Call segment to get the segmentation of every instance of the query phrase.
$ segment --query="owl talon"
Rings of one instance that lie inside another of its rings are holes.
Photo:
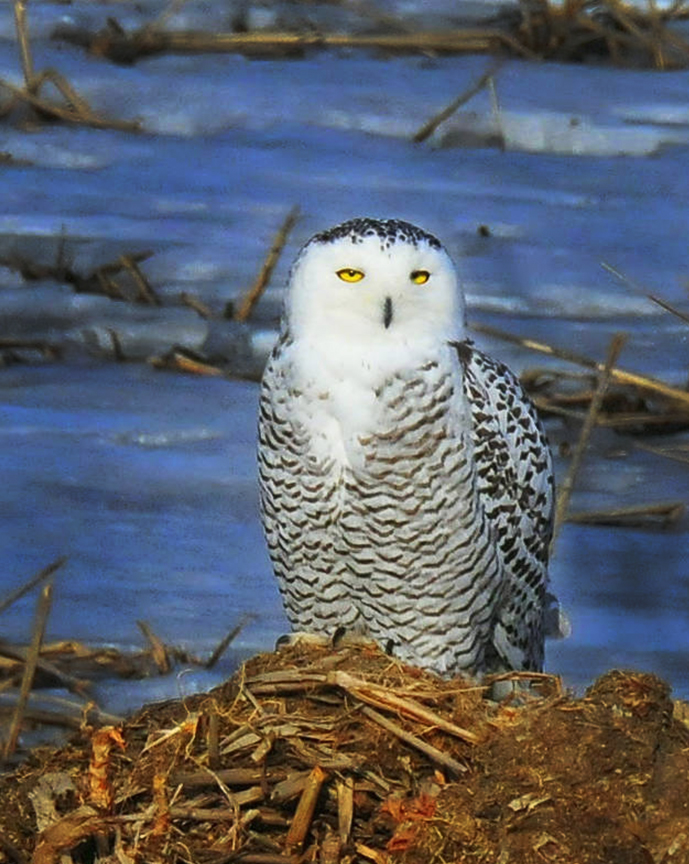
[[[275,650],[278,651],[294,646],[313,647],[329,647],[331,643],[330,638],[324,635],[305,631],[295,631],[278,637],[275,644]]]
[[[333,648],[337,648],[341,646],[343,642],[346,638],[348,633],[347,628],[341,625],[336,628],[336,629],[332,636],[331,643]]]
[[[340,625],[330,637],[324,634],[305,631],[296,631],[279,636],[275,644],[275,650],[279,651],[294,646],[302,646],[308,648],[330,648],[334,650],[350,647],[375,647],[379,644],[369,636],[355,631],[348,630]],[[389,656],[392,652],[393,642],[389,639],[385,646],[381,646]]]
[[[332,638],[332,647],[335,649],[351,647],[361,647],[365,648],[378,647],[378,643],[368,635],[356,631],[348,630],[343,627],[338,627]]]

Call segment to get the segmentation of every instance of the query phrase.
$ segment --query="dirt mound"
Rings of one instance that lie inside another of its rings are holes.
[[[146,708],[122,727],[84,728],[68,748],[35,751],[25,766],[0,779],[0,862],[171,862],[282,864],[302,861],[425,864],[432,862],[528,862],[654,864],[689,861],[689,729],[674,717],[668,686],[650,674],[610,672],[597,681],[581,700],[561,693],[557,678],[536,675],[528,692],[522,684],[514,697],[497,705],[485,698],[484,689],[465,679],[443,681],[370,650],[347,648],[331,652],[296,649],[254,657],[226,684],[208,694]]]

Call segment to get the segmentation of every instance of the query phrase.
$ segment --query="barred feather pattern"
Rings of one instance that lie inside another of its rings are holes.
[[[464,388],[471,412],[478,491],[488,518],[496,534],[503,574],[504,589],[487,658],[487,667],[492,670],[511,669],[542,670],[544,655],[544,612],[546,601],[548,555],[553,528],[554,488],[551,452],[536,410],[513,373],[504,365],[465,342],[455,346],[464,368]]]
[[[259,418],[259,473],[262,515],[269,550],[288,617],[294,629],[332,636],[339,626],[358,631],[391,648],[401,660],[445,674],[515,668],[541,669],[543,658],[543,610],[552,507],[552,480],[549,452],[535,412],[515,378],[504,367],[466,343],[445,345],[419,365],[388,375],[376,390],[376,425],[357,436],[362,458],[353,462],[313,445],[318,412],[327,410],[328,394],[303,389],[303,379],[294,372],[290,332],[285,329],[273,352],[262,381]]]

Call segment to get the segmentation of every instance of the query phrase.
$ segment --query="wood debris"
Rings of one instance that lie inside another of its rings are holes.
[[[591,371],[583,374],[565,370],[541,369],[527,370],[522,377],[522,381],[537,408],[545,414],[554,414],[583,421],[594,399],[601,401],[593,415],[597,425],[611,427],[627,433],[644,434],[670,433],[689,428],[689,391],[668,384],[654,377],[619,367],[613,363],[608,370],[605,363],[577,352],[565,349],[534,339],[519,336],[486,324],[474,324],[471,329],[487,336],[518,345],[528,350],[543,354]],[[596,391],[601,374],[609,379],[597,398]]]
[[[524,688],[517,703],[491,703],[476,682],[459,678],[449,681],[403,665],[371,647],[293,648],[251,659],[230,681],[210,693],[145,708],[125,724],[97,729],[85,725],[67,748],[36,751],[28,762],[0,780],[0,862],[82,863],[85,843],[102,859],[122,862],[283,864],[363,862],[421,864],[434,860],[531,861],[534,855],[568,864],[618,860],[638,864],[654,860],[687,860],[685,804],[689,794],[689,728],[674,713],[667,686],[650,674],[610,672],[594,684],[582,700],[564,694],[552,675],[522,676],[524,685],[534,676],[546,695],[537,697]],[[217,754],[212,758],[209,731],[216,722]],[[363,693],[376,701],[375,709],[361,699]]]
[[[0,117],[5,117],[15,111],[20,104],[26,106],[34,112],[32,118],[35,123],[43,118],[48,118],[52,121],[57,120],[98,128],[116,129],[133,132],[140,129],[139,121],[123,121],[104,117],[95,112],[61,73],[51,68],[36,72],[33,63],[26,12],[28,0],[14,0],[14,8],[15,26],[20,53],[24,81],[23,86],[16,86],[5,78],[0,78],[0,90],[4,89],[10,93],[10,99],[0,106]],[[61,99],[61,103],[57,103],[52,99],[44,97],[40,92],[50,85]]]
[[[261,269],[254,282],[240,302],[234,314],[234,319],[242,322],[247,321],[253,309],[269,282],[274,269],[290,234],[297,221],[299,214],[299,208],[295,205],[287,215],[275,236]]]
[[[575,449],[574,449],[567,474],[559,490],[555,510],[553,534],[551,542],[551,552],[555,545],[560,531],[568,513],[570,499],[575,483],[593,428],[596,423],[604,398],[609,386],[613,369],[627,338],[625,334],[616,334],[611,341],[606,359],[588,408]]]
[[[106,678],[122,678],[135,679],[168,674],[182,663],[211,669],[242,630],[251,616],[245,616],[223,637],[207,659],[199,658],[184,650],[165,644],[144,620],[138,623],[150,646],[145,650],[125,652],[112,647],[91,647],[74,640],[45,643],[43,638],[52,597],[52,579],[68,559],[63,557],[56,560],[0,599],[0,611],[4,611],[33,588],[46,582],[38,598],[31,640],[28,646],[12,644],[0,639],[0,737],[3,741],[3,755],[6,762],[18,751],[19,734],[36,727],[55,726],[78,730],[86,725],[119,724],[123,719],[101,711],[92,699],[92,684]],[[107,741],[103,739],[96,762],[106,763],[108,752]],[[62,689],[76,698],[46,692]],[[109,732],[110,740],[116,742],[118,733],[116,729]]]
[[[530,59],[580,62],[605,58],[618,65],[660,69],[685,68],[689,63],[689,44],[671,25],[686,18],[686,10],[681,2],[662,9],[654,4],[642,9],[616,0],[572,0],[565,4],[542,0],[521,0],[520,15],[497,15],[490,26],[471,26],[431,30],[410,29],[402,19],[378,15],[374,21],[366,4],[348,4],[352,12],[360,11],[364,20],[351,26],[348,32],[323,32],[316,26],[306,26],[297,31],[247,31],[218,33],[165,29],[167,15],[129,32],[112,16],[98,32],[90,32],[78,27],[61,26],[54,37],[83,46],[93,54],[123,64],[130,64],[151,55],[163,53],[238,53],[246,56],[277,59],[299,57],[313,50],[361,49],[388,54],[411,53],[433,54],[498,53]]]
[[[25,711],[35,675],[46,624],[52,601],[52,582],[48,581],[42,589],[37,603],[31,643],[26,655],[19,694],[7,737],[5,742],[3,755],[5,760],[15,752]]]
[[[687,507],[684,501],[671,501],[653,504],[637,505],[599,510],[568,512],[567,521],[571,523],[594,525],[603,525],[611,527],[643,528],[650,527],[670,527],[676,524],[684,517]]]
[[[43,280],[52,280],[72,286],[76,293],[100,294],[114,300],[160,306],[161,302],[139,265],[153,254],[151,250],[119,255],[116,260],[104,263],[90,272],[83,274],[73,269],[65,254],[65,238],[60,238],[56,260],[51,264],[40,264],[20,255],[7,255],[0,258],[0,265],[19,273],[26,282],[33,282]]]

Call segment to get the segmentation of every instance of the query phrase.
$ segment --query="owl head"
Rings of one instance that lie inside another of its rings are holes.
[[[442,245],[433,235],[405,221],[357,218],[315,235],[302,249],[292,268],[286,310],[291,333],[296,337],[317,341],[344,338],[352,347],[361,342],[369,345],[412,346],[419,343],[457,340],[464,338],[464,304],[453,263]]]

